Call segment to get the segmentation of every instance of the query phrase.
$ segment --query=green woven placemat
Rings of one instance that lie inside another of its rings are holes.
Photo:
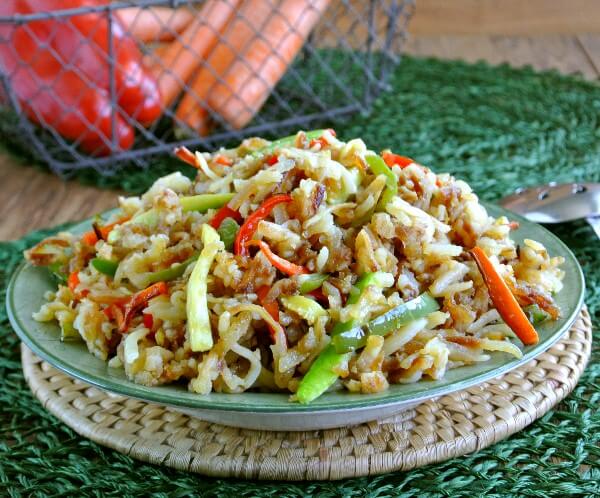
[[[555,409],[517,435],[475,454],[408,472],[327,483],[265,483],[206,478],[142,463],[83,439],[46,412],[32,396],[21,374],[17,337],[11,332],[3,307],[0,314],[0,495],[22,496],[130,496],[134,495],[173,496],[233,496],[283,497],[303,495],[362,497],[404,496],[409,497],[548,496],[600,496],[600,333],[600,244],[586,224],[579,222],[555,227],[555,231],[572,248],[582,264],[587,280],[587,303],[594,322],[595,342],[591,362],[574,392]],[[451,171],[470,182],[483,199],[493,200],[521,185],[570,180],[600,181],[600,87],[577,78],[499,66],[405,58],[392,79],[393,91],[380,98],[369,117],[358,116],[336,129],[343,139],[361,135],[373,149],[389,146],[439,170]],[[92,183],[138,190],[171,167],[166,161],[152,170],[152,175],[129,169],[106,180],[90,173],[83,178]],[[0,244],[0,286],[3,300],[7,278],[20,259],[22,250],[46,234],[38,231],[19,241]]]

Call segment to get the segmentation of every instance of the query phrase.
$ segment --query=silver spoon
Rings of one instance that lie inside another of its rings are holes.
[[[570,221],[583,218],[591,225],[599,239],[600,237],[600,183],[577,183],[559,184],[552,183],[538,187],[523,189],[518,189],[515,193],[500,200],[500,205],[537,223],[557,223]]]

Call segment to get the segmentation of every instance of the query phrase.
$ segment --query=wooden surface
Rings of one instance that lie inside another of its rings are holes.
[[[600,35],[589,35],[569,36],[563,35],[525,36],[449,35],[445,36],[417,36],[409,40],[405,50],[411,54],[474,61],[482,59],[494,64],[506,62],[516,66],[531,65],[538,69],[554,68],[566,73],[579,72],[589,79],[596,79],[600,74]],[[56,177],[33,168],[16,164],[7,156],[0,154],[0,240],[15,239],[34,229],[84,218],[115,205],[117,193],[83,186],[75,182],[64,182]],[[423,5],[434,0],[422,0]]]
[[[465,34],[481,34],[490,35],[494,34],[527,36],[545,34],[559,34],[600,33],[600,1],[596,0],[416,0],[416,13],[410,27],[411,32],[416,35]]]

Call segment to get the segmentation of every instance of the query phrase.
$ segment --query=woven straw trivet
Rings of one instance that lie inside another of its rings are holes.
[[[143,461],[213,476],[287,480],[338,479],[405,470],[451,458],[482,449],[520,430],[547,412],[574,388],[589,358],[591,346],[591,320],[585,307],[575,323],[560,341],[546,352],[518,369],[489,382],[426,402],[388,419],[345,428],[306,432],[270,432],[231,428],[202,421],[161,406],[110,394],[61,373],[34,355],[26,346],[22,345],[22,360],[24,374],[33,392],[47,409],[82,436]]]

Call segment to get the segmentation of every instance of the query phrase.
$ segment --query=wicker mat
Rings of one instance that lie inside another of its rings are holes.
[[[22,362],[24,375],[32,391],[47,409],[82,436],[143,461],[212,476],[275,480],[327,480],[380,474],[392,471],[410,469],[477,451],[513,434],[543,415],[566,396],[575,386],[590,356],[592,325],[585,307],[572,327],[558,343],[540,356],[517,369],[489,382],[423,403],[388,419],[339,429],[304,432],[273,432],[238,429],[205,422],[165,407],[107,393],[59,372],[22,345]]]

